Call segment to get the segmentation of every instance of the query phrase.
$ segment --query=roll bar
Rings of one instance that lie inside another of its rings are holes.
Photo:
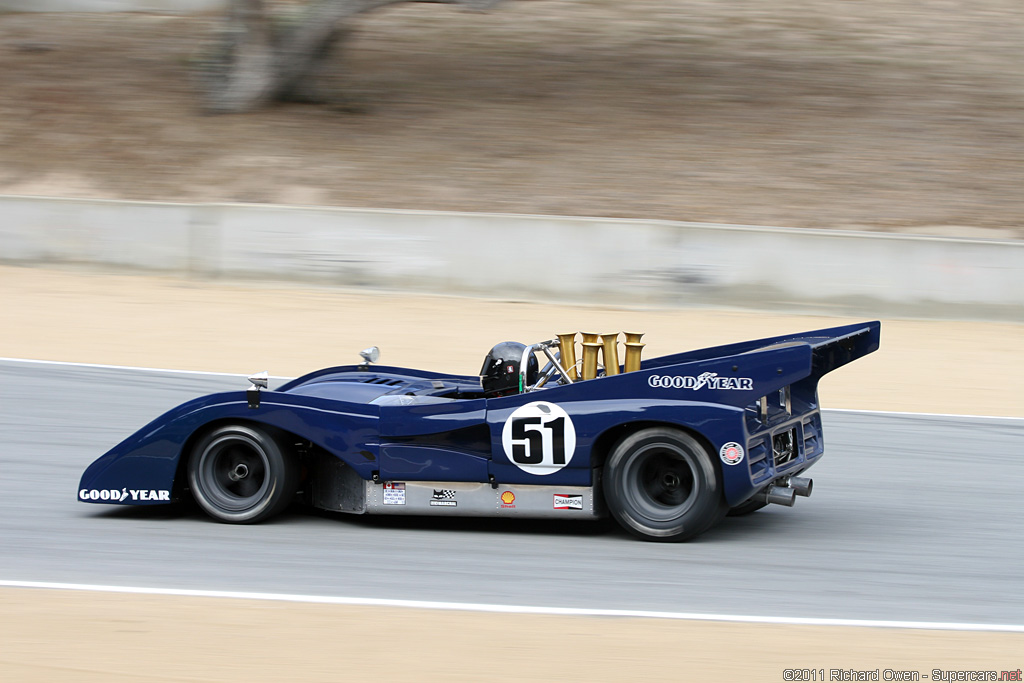
[[[559,346],[559,340],[556,338],[527,346],[520,361],[519,372],[519,385],[521,393],[527,393],[542,387],[557,373],[560,377],[559,382],[566,384],[574,382],[560,362],[560,354],[553,353],[551,349]],[[545,366],[537,382],[532,386],[527,384],[527,374],[530,355],[538,351],[543,352],[549,361]]]

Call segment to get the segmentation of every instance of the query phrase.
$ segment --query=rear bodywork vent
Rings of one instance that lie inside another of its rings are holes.
[[[820,414],[814,413],[803,418],[802,425],[804,444],[804,455],[809,460],[820,456],[823,452],[823,446],[821,422]]]
[[[763,439],[758,442],[750,444],[748,451],[748,467],[750,468],[752,480],[758,482],[770,475],[769,463],[767,459],[768,451],[766,439]]]

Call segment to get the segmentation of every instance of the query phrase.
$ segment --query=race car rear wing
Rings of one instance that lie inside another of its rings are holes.
[[[812,373],[819,377],[831,371],[878,349],[880,334],[880,323],[876,321],[857,326],[847,326],[859,328],[843,334],[836,333],[842,328],[835,328],[833,335],[815,342],[806,339],[811,345],[813,350]]]
[[[771,350],[806,344],[812,348],[812,375],[819,377],[831,371],[878,349],[880,334],[880,321],[867,322],[761,339],[707,348],[644,360],[641,366],[645,370],[679,364]]]
[[[682,389],[690,399],[748,408],[766,424],[768,413],[780,419],[806,413],[818,408],[817,385],[822,376],[879,348],[880,322],[874,321],[755,340],[702,349],[644,360],[637,378],[656,389]],[[620,376],[623,381],[630,381],[630,373]]]

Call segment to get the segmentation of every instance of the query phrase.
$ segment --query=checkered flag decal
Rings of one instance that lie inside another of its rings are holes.
[[[444,489],[440,490],[433,490],[433,494],[432,498],[435,500],[441,500],[454,498],[456,494],[456,491],[448,489]]]

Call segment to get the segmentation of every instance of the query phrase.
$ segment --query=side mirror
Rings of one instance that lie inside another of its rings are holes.
[[[260,388],[268,388],[269,380],[268,371],[262,371],[247,378],[251,385],[246,391],[248,404],[249,409],[258,409],[260,405]]]
[[[267,371],[262,371],[246,378],[256,387],[263,388],[267,388],[269,379]]]
[[[363,367],[368,366],[369,364],[377,362],[380,356],[380,350],[376,345],[363,350],[359,354],[363,360]]]

